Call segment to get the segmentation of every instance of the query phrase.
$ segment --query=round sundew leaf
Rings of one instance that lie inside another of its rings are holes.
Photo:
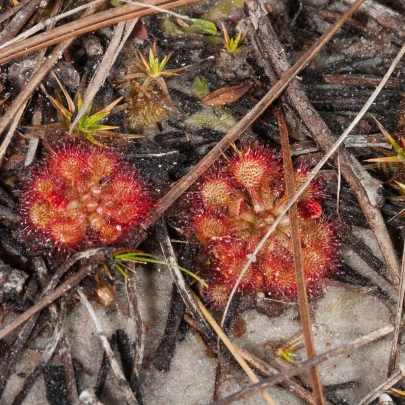
[[[44,198],[46,198],[60,189],[60,184],[57,183],[55,179],[48,177],[41,177],[37,179],[36,180],[33,185],[33,189]]]
[[[29,209],[28,217],[31,223],[37,228],[42,231],[46,230],[52,220],[54,213],[49,203],[42,200],[38,200],[33,202]]]
[[[232,171],[236,180],[243,186],[247,189],[253,189],[259,187],[266,172],[265,166],[258,161],[241,159],[233,164]]]
[[[143,203],[139,199],[139,197],[142,193],[142,187],[136,179],[132,179],[126,178],[120,175],[111,180],[109,187],[109,194],[114,197],[114,200],[119,202],[126,203],[132,202],[138,200],[138,204],[140,205]]]
[[[114,173],[116,169],[117,159],[113,155],[103,151],[98,150],[94,150],[90,155],[87,162],[88,169],[92,179],[96,180],[100,180],[109,176]]]
[[[121,204],[117,203],[105,209],[105,215],[109,217],[119,224],[121,225],[125,225],[129,224],[133,221],[140,216],[139,211],[136,205],[132,203],[126,204]]]
[[[86,231],[87,227],[85,219],[81,216],[75,216],[71,217],[59,218],[57,220],[53,220],[50,226],[50,233],[54,241],[59,245],[68,248],[80,244],[84,239],[86,235]]]
[[[214,306],[214,307],[221,308],[225,307],[229,296],[232,289],[232,285],[225,283],[223,279],[221,284],[210,284],[208,289],[204,291],[204,295],[208,302]]]
[[[266,286],[268,290],[278,292],[289,295],[290,294],[296,292],[295,272],[293,258],[290,252],[284,250],[282,254],[269,254],[262,262],[260,268],[264,275],[266,282]]]
[[[192,226],[198,238],[203,244],[207,244],[213,239],[225,236],[227,236],[229,232],[229,228],[225,221],[222,220],[209,215],[210,214],[199,214],[194,217]]]
[[[99,238],[101,242],[107,245],[111,244],[118,240],[122,235],[122,229],[120,225],[114,225],[102,220],[102,223],[98,230],[98,232]]]
[[[203,203],[207,208],[223,208],[232,202],[233,198],[233,188],[226,179],[216,178],[210,178],[202,183],[200,192]]]
[[[33,188],[35,192],[39,194],[40,197],[48,202],[53,208],[62,207],[66,205],[66,200],[64,190],[63,183],[59,182],[55,179],[51,177],[39,177],[33,184]]]
[[[49,171],[55,175],[60,177],[71,182],[76,182],[82,180],[86,174],[86,168],[85,156],[82,156],[78,153],[73,153],[69,154],[65,152],[66,153],[58,153],[53,155],[49,162]]]

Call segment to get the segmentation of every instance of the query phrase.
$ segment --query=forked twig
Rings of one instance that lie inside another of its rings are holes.
[[[24,400],[30,388],[32,387],[51,359],[54,352],[63,334],[66,315],[66,300],[62,299],[61,302],[58,321],[55,326],[54,332],[52,337],[49,341],[44,351],[40,360],[31,374],[26,380],[22,389],[12,403],[12,405],[20,405]]]
[[[381,329],[377,330],[346,344],[330,350],[305,361],[299,366],[289,368],[281,373],[265,379],[260,382],[245,388],[234,394],[211,403],[208,405],[228,405],[232,403],[252,396],[265,387],[273,386],[288,378],[301,374],[310,368],[318,365],[325,361],[338,356],[365,345],[371,342],[381,338],[393,332],[394,328],[393,326],[388,326]]]
[[[57,288],[55,289],[56,286],[62,276],[73,264],[82,259],[88,259],[99,254],[104,254],[110,252],[112,249],[103,247],[103,248],[90,249],[79,253],[71,257],[53,276],[43,293],[39,302],[34,305],[9,324],[0,330],[0,339],[2,339],[24,322],[50,304],[83,279],[91,269],[91,265],[85,265]]]
[[[198,307],[203,314],[205,318],[226,346],[232,355],[242,368],[251,380],[252,382],[257,383],[259,382],[259,379],[246,362],[240,355],[230,340],[220,327],[212,316],[199,299],[194,293],[193,295]],[[270,405],[276,405],[268,392],[264,390],[260,390],[263,396]]]
[[[299,222],[297,205],[295,202],[292,206],[289,212],[291,231],[291,237],[293,248],[294,262],[299,310],[301,321],[307,358],[312,358],[316,356],[315,348],[312,331],[312,326],[309,311],[307,292],[305,277],[302,258],[301,241],[299,227]],[[291,154],[288,136],[288,131],[284,116],[281,108],[276,108],[276,114],[279,127],[286,188],[287,199],[291,199],[295,192],[293,167],[291,159]],[[310,368],[311,382],[317,404],[321,405],[325,404],[320,375],[318,367]]]
[[[100,323],[94,310],[84,293],[78,289],[77,293],[79,294],[81,300],[88,312],[94,324],[104,350],[107,355],[110,362],[112,368],[118,380],[118,386],[122,389],[126,399],[129,405],[137,405],[138,403],[133,392],[132,391],[127,380],[125,378],[120,366],[115,358],[115,357],[107,338],[104,333]]]
[[[392,375],[385,381],[379,386],[360,400],[358,404],[359,405],[368,405],[370,404],[379,397],[381,393],[387,390],[393,386],[402,379],[405,375],[402,369],[400,367],[400,370],[399,370]]]

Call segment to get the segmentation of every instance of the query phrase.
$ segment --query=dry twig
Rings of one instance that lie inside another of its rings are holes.
[[[133,367],[133,374],[132,378],[138,378],[142,367],[144,353],[145,341],[145,332],[141,313],[139,308],[137,295],[136,288],[136,283],[135,276],[126,279],[127,296],[130,308],[130,314],[132,318],[134,323],[135,349],[135,355]]]
[[[70,133],[74,130],[74,128],[91,105],[92,102],[99,89],[100,89],[109,73],[112,66],[115,62],[123,46],[132,32],[139,18],[135,18],[135,19],[120,23],[116,26],[110,42],[105,52],[102,60],[96,72],[86,90],[83,99],[83,103],[81,108],[78,112],[71,126]]]
[[[397,383],[405,376],[405,374],[401,368],[400,366],[400,370],[399,370],[392,375],[390,377],[374,390],[368,394],[363,398],[360,400],[358,405],[368,405],[370,404],[380,396],[380,394],[394,386]]]
[[[0,64],[34,52],[38,50],[58,43],[70,39],[75,38],[86,33],[90,32],[128,20],[156,13],[156,11],[146,6],[140,7],[130,4],[100,12],[92,16],[83,17],[70,23],[65,24],[47,32],[39,34],[17,43],[6,47],[0,50]],[[165,9],[175,8],[201,1],[202,0],[180,0],[176,1],[162,0],[153,0],[150,4],[155,4]]]
[[[312,331],[312,325],[309,310],[306,283],[302,259],[301,242],[299,227],[299,222],[297,204],[295,203],[291,208],[289,212],[291,228],[291,236],[293,247],[295,274],[296,278],[299,309],[307,358],[314,358],[316,355]],[[282,152],[287,198],[291,199],[295,193],[294,178],[294,172],[291,157],[291,153],[289,145],[288,131],[284,116],[281,108],[277,108],[276,112],[279,128]],[[318,367],[310,368],[311,381],[315,399],[317,404],[321,405],[325,404],[320,375]]]
[[[403,16],[400,14],[385,6],[372,0],[366,0],[360,9],[360,11],[364,12],[370,17],[376,20],[382,27],[387,28],[395,32],[400,38],[405,39],[405,29]],[[346,4],[350,5],[354,3],[354,0],[343,0]]]
[[[29,391],[45,368],[50,360],[64,332],[64,327],[66,315],[66,300],[62,299],[58,316],[59,316],[56,324],[52,338],[49,341],[44,351],[40,360],[34,370],[25,382],[23,388],[17,396],[12,403],[12,405],[21,405]]]
[[[175,266],[169,268],[173,279],[184,302],[188,310],[192,316],[199,324],[204,331],[204,335],[210,337],[212,336],[212,332],[206,322],[203,314],[199,308],[198,303],[195,302],[193,294],[185,281],[181,271],[177,266],[177,261],[175,253],[170,240],[166,225],[163,220],[158,222],[157,227],[158,231],[157,236],[161,246],[166,262],[174,264]]]
[[[280,372],[269,364],[253,354],[233,342],[234,347],[238,352],[250,365],[258,370],[262,374],[266,376],[271,376]],[[289,381],[284,381],[280,384],[293,393],[298,397],[310,405],[316,405],[315,399],[311,393],[293,380],[287,380]],[[204,336],[204,333],[197,322],[189,315],[185,314],[183,319],[187,323],[194,329]],[[212,345],[209,347],[214,350],[217,348]]]
[[[287,379],[307,371],[311,367],[318,365],[325,361],[343,354],[370,343],[387,335],[393,332],[394,328],[393,326],[388,326],[381,329],[377,330],[346,344],[318,355],[317,356],[307,360],[299,366],[290,368],[280,373],[269,378],[265,379],[258,383],[245,388],[238,392],[222,399],[210,403],[210,405],[227,405],[240,400],[250,397],[263,388],[275,385]]]
[[[82,259],[88,259],[97,255],[106,253],[111,250],[108,248],[99,248],[95,249],[91,249],[77,254],[73,256],[54,274],[47,287],[42,293],[40,301],[22,314],[12,322],[0,330],[0,339],[2,339],[27,320],[49,305],[63,294],[81,281],[85,277],[91,269],[91,265],[86,265],[84,266],[56,289],[55,288],[61,277],[73,264]]]
[[[0,16],[0,23],[1,23],[9,18],[10,18],[29,3],[33,0],[23,0],[16,5],[10,8]]]
[[[21,91],[7,111],[0,119],[0,134],[2,134],[11,121],[14,120],[12,126],[0,146],[0,163],[4,156],[13,136],[14,131],[23,112],[27,101],[35,90],[55,64],[63,53],[71,44],[75,40],[72,38],[60,43],[46,59],[38,69],[32,76],[24,89]],[[93,7],[85,11],[84,15],[89,16],[97,10]]]
[[[85,295],[79,290],[77,290],[82,302],[86,308],[93,321],[102,344],[104,350],[107,355],[110,362],[112,368],[118,380],[118,385],[122,390],[129,405],[137,405],[138,403],[130,387],[128,382],[125,377],[116,359],[106,336],[103,331],[100,323],[93,308]]]
[[[251,380],[253,382],[258,383],[259,381],[258,377],[254,373],[243,358],[240,355],[235,348],[233,344],[202,303],[197,296],[193,294],[193,295],[198,307],[203,314],[205,318],[226,346],[232,355],[242,368]],[[261,393],[268,403],[272,405],[276,405],[268,392],[262,389]]]
[[[0,34],[0,44],[2,44],[9,40],[9,39],[14,37],[26,23],[29,18],[33,15],[41,1],[42,0],[33,0],[28,3],[22,10],[18,12],[15,16],[3,30]]]
[[[76,381],[71,352],[69,342],[66,336],[65,330],[62,330],[62,334],[59,342],[58,351],[65,370],[66,381],[68,389],[68,394],[72,405],[78,404],[78,394],[76,385]],[[33,260],[34,267],[42,288],[44,291],[49,282],[49,275],[43,257],[35,257]],[[60,316],[58,307],[55,301],[49,307],[52,323],[56,325]]]
[[[388,367],[388,376],[389,378],[394,371],[398,353],[398,342],[401,322],[402,316],[402,310],[404,302],[405,292],[405,242],[404,247],[402,259],[402,263],[399,288],[397,304],[396,313],[395,325],[394,338],[393,338]]]
[[[27,38],[35,33],[44,29],[53,28],[56,23],[60,20],[93,6],[97,4],[106,1],[104,0],[94,0],[94,1],[87,3],[61,14],[56,15],[52,15],[48,18],[46,20],[42,21],[31,28],[25,31],[7,42],[0,45],[0,50],[8,46]]]

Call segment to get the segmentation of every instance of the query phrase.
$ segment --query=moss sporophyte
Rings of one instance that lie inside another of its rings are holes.
[[[186,228],[190,237],[198,240],[202,245],[197,271],[210,285],[205,291],[206,298],[216,306],[221,307],[226,303],[229,294],[246,262],[264,235],[287,203],[281,162],[276,152],[260,144],[242,145],[240,150],[234,147],[234,151],[226,156],[206,173],[185,198],[193,207],[189,212]],[[322,216],[322,180],[317,178],[300,198],[298,205],[300,220],[300,232],[303,262],[306,281],[309,293],[314,294],[327,274],[336,268],[337,251],[336,224],[330,222]],[[284,297],[295,297],[297,290],[295,279],[292,241],[289,216],[286,215],[260,251],[239,285],[239,291],[245,294],[253,294],[263,291],[273,296]],[[295,183],[297,190],[308,176],[308,170],[302,167],[295,172]]]

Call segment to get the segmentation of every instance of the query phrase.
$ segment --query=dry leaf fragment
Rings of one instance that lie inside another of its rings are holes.
[[[227,105],[235,102],[238,100],[250,90],[253,85],[253,83],[249,81],[235,85],[221,88],[214,91],[208,94],[208,95],[201,99],[202,103],[208,106],[217,107]]]

